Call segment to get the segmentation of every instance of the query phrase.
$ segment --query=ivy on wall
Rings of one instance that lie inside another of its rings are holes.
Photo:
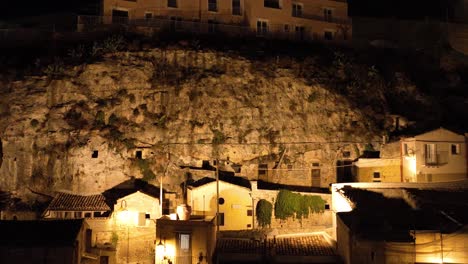
[[[299,219],[306,218],[308,217],[310,213],[319,213],[324,211],[326,202],[319,196],[313,195],[303,195],[286,190],[280,190],[278,193],[275,204],[275,216],[276,218],[284,220],[290,217],[295,217]]]
[[[271,221],[273,206],[270,202],[264,199],[262,199],[258,201],[256,208],[256,214],[257,220],[260,226],[262,227],[266,227],[270,225]]]

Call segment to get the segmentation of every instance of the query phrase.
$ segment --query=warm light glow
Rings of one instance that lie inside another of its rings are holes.
[[[125,225],[129,225],[131,222],[131,214],[128,210],[124,210],[117,213],[117,219],[120,224]]]
[[[172,213],[169,215],[170,219],[171,220],[177,220],[177,214],[176,213]]]
[[[338,190],[334,192],[333,197],[333,203],[334,211],[337,212],[349,212],[353,209],[349,201],[341,194],[339,190]]]
[[[171,260],[174,264],[175,252],[175,247],[173,244],[169,243],[158,243],[156,246],[156,252],[155,259],[156,263],[168,263],[163,261],[167,260]]]
[[[453,260],[453,259],[448,257],[444,257],[443,260],[442,260],[440,256],[438,257],[428,257],[425,261],[425,262],[430,263],[458,263]]]
[[[416,177],[417,168],[416,170],[417,165],[416,167],[416,161],[415,157],[405,157],[406,161],[407,160],[409,164],[408,168],[409,166],[409,170],[414,178],[415,175]]]

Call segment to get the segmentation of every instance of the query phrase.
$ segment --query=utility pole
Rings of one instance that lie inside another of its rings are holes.
[[[216,193],[217,191],[216,198],[216,206],[217,204],[216,211],[216,228],[217,234],[219,231],[219,160],[217,159],[215,160],[216,164]]]

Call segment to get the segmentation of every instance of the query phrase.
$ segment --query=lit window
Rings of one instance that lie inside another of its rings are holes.
[[[436,146],[435,144],[425,144],[425,158],[426,164],[435,164],[437,163],[437,159]]]

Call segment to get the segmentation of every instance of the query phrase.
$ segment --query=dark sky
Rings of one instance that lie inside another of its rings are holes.
[[[462,0],[348,0],[349,10],[349,16],[356,16],[384,17],[407,18],[416,18],[414,19],[429,17],[434,18],[445,19],[447,12],[447,4]],[[80,13],[82,14],[95,11],[97,10],[102,0],[43,0],[39,1],[27,0],[14,0],[9,2],[7,6],[0,9],[0,20],[15,17],[34,16],[55,13]]]
[[[445,19],[447,15],[447,8],[449,4],[461,0],[348,0],[348,8],[350,16],[382,17],[390,17],[406,19],[417,19],[429,17],[430,18]]]

